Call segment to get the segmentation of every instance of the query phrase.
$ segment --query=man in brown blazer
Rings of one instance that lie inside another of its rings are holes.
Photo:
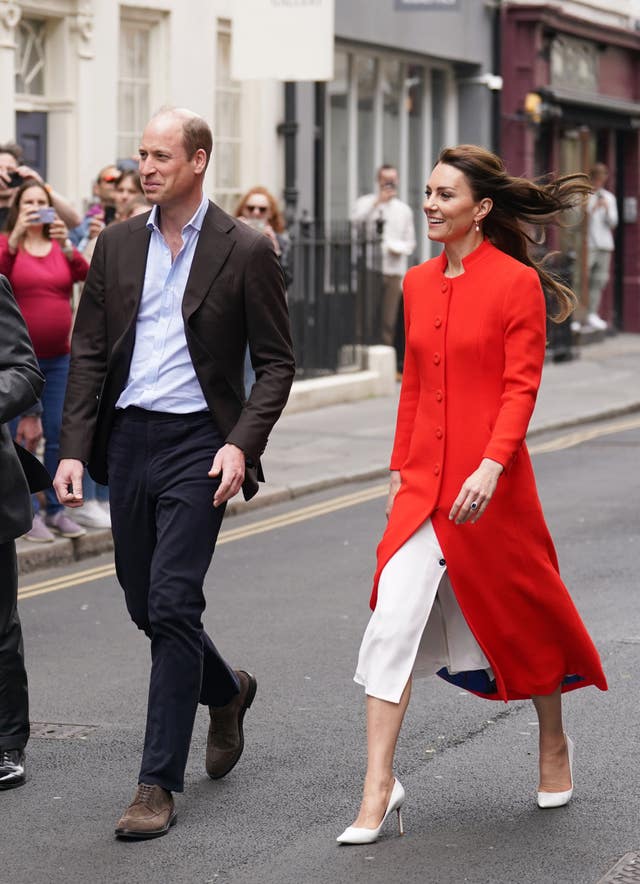
[[[242,488],[247,499],[257,492],[261,457],[271,431],[287,400],[294,372],[283,276],[269,239],[229,216],[203,195],[203,178],[212,150],[211,130],[202,118],[185,109],[160,110],[145,127],[140,148],[140,175],[152,212],[106,228],[98,240],[76,317],[60,447],[61,461],[53,484],[62,504],[82,506],[82,476],[85,463],[94,479],[109,485],[116,568],[132,620],[150,637],[152,663],[144,749],[136,794],[115,828],[123,839],[163,836],[177,819],[171,792],[181,791],[197,703],[207,704],[211,713],[205,766],[212,779],[224,776],[237,763],[243,748],[243,716],[255,696],[256,680],[248,672],[232,670],[219,654],[200,622],[204,608],[203,581],[211,559],[226,502]],[[247,402],[243,394],[243,364],[247,342],[257,379]]]

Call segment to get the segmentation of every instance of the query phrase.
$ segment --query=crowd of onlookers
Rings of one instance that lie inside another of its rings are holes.
[[[57,465],[62,411],[69,364],[69,344],[73,318],[73,306],[82,293],[74,287],[85,279],[97,237],[104,227],[149,210],[138,175],[136,161],[125,160],[105,166],[96,176],[84,217],[34,169],[23,163],[23,152],[18,144],[0,144],[0,273],[8,278],[28,328],[46,384],[40,405],[13,422],[12,430],[15,440],[34,452],[44,441],[43,456],[45,465],[53,476]],[[88,528],[110,527],[108,489],[86,478],[84,507],[72,512],[60,505],[51,489],[40,498],[34,496],[34,516],[32,528],[24,537],[33,542],[52,542],[56,536],[79,537]]]

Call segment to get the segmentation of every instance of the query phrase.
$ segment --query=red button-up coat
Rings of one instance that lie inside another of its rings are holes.
[[[404,281],[406,353],[391,469],[401,471],[402,481],[380,546],[371,604],[375,608],[379,576],[385,564],[429,516],[446,559],[450,579],[464,617],[491,664],[496,681],[490,691],[474,690],[477,694],[495,699],[520,699],[551,693],[561,682],[565,691],[592,683],[606,690],[606,682],[597,652],[560,577],[556,553],[543,516],[525,438],[540,381],[545,351],[545,303],[537,272],[485,242],[464,260],[464,273],[452,279],[445,276],[446,254],[409,270]],[[495,493],[479,523],[456,525],[447,516],[464,480],[477,469],[484,456],[505,466]]]

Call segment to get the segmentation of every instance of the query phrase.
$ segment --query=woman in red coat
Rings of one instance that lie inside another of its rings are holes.
[[[392,458],[387,528],[378,548],[378,564],[371,601],[373,613],[361,645],[355,680],[366,687],[367,701],[368,763],[360,814],[338,840],[341,844],[374,842],[387,815],[401,807],[405,793],[392,771],[396,742],[409,700],[412,674],[435,674],[489,700],[533,699],[540,723],[540,780],[537,797],[540,808],[567,804],[572,794],[572,743],[563,731],[561,692],[592,684],[605,691],[606,682],[597,653],[559,575],[556,555],[541,509],[525,438],[540,382],[546,339],[544,287],[557,300],[556,320],[566,317],[573,307],[573,294],[530,258],[525,224],[548,224],[563,210],[583,202],[589,187],[585,175],[568,176],[542,186],[508,176],[500,159],[482,148],[464,145],[443,151],[428,181],[424,206],[431,240],[445,244],[442,255],[408,271],[404,283],[406,355]]]

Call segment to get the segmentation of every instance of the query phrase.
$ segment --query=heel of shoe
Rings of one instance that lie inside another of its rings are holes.
[[[400,806],[397,810],[397,815],[399,834],[401,836],[405,835],[402,813],[402,809]]]

